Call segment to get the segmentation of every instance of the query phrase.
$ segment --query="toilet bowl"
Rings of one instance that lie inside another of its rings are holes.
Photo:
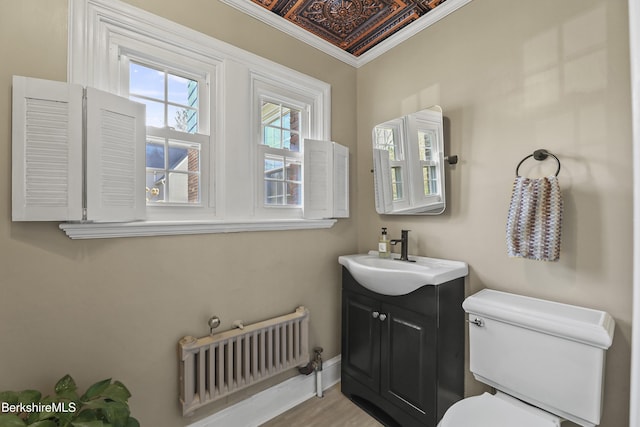
[[[565,419],[585,427],[594,427],[600,423],[603,390],[605,354],[612,342],[615,323],[610,315],[602,311],[485,289],[467,298],[462,305],[469,317],[469,367],[475,378],[495,389],[495,394],[486,393],[461,400],[448,408],[437,427],[558,427]]]
[[[463,399],[450,407],[438,425],[438,427],[458,427],[462,426],[475,427],[559,427],[563,419],[550,413],[534,407],[498,391],[495,395],[488,393]]]

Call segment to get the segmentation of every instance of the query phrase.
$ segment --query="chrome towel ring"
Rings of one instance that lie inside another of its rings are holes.
[[[516,168],[516,177],[520,176],[519,173],[519,168],[523,162],[532,157],[536,160],[541,161],[547,159],[549,155],[556,160],[558,166],[556,171],[555,176],[558,176],[561,168],[561,164],[557,156],[545,149],[539,149],[534,151],[534,153],[527,156],[521,160],[518,164]]]

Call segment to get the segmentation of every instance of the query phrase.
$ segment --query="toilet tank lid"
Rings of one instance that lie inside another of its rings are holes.
[[[462,306],[467,313],[492,319],[587,344],[604,349],[609,349],[613,339],[615,323],[612,317],[606,312],[598,310],[519,295],[489,289],[485,289],[466,298]]]

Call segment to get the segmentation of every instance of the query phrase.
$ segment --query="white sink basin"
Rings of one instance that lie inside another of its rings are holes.
[[[356,281],[373,292],[391,296],[408,294],[425,285],[439,285],[454,279],[466,276],[469,268],[465,262],[416,256],[408,256],[413,262],[401,261],[397,259],[387,259],[379,258],[377,252],[372,251],[367,254],[344,255],[338,258],[339,263],[347,268]]]

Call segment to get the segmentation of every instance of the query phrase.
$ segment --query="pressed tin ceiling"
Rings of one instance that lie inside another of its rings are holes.
[[[360,66],[388,50],[414,34],[446,16],[472,0],[220,0],[304,41],[321,50],[355,66]]]

